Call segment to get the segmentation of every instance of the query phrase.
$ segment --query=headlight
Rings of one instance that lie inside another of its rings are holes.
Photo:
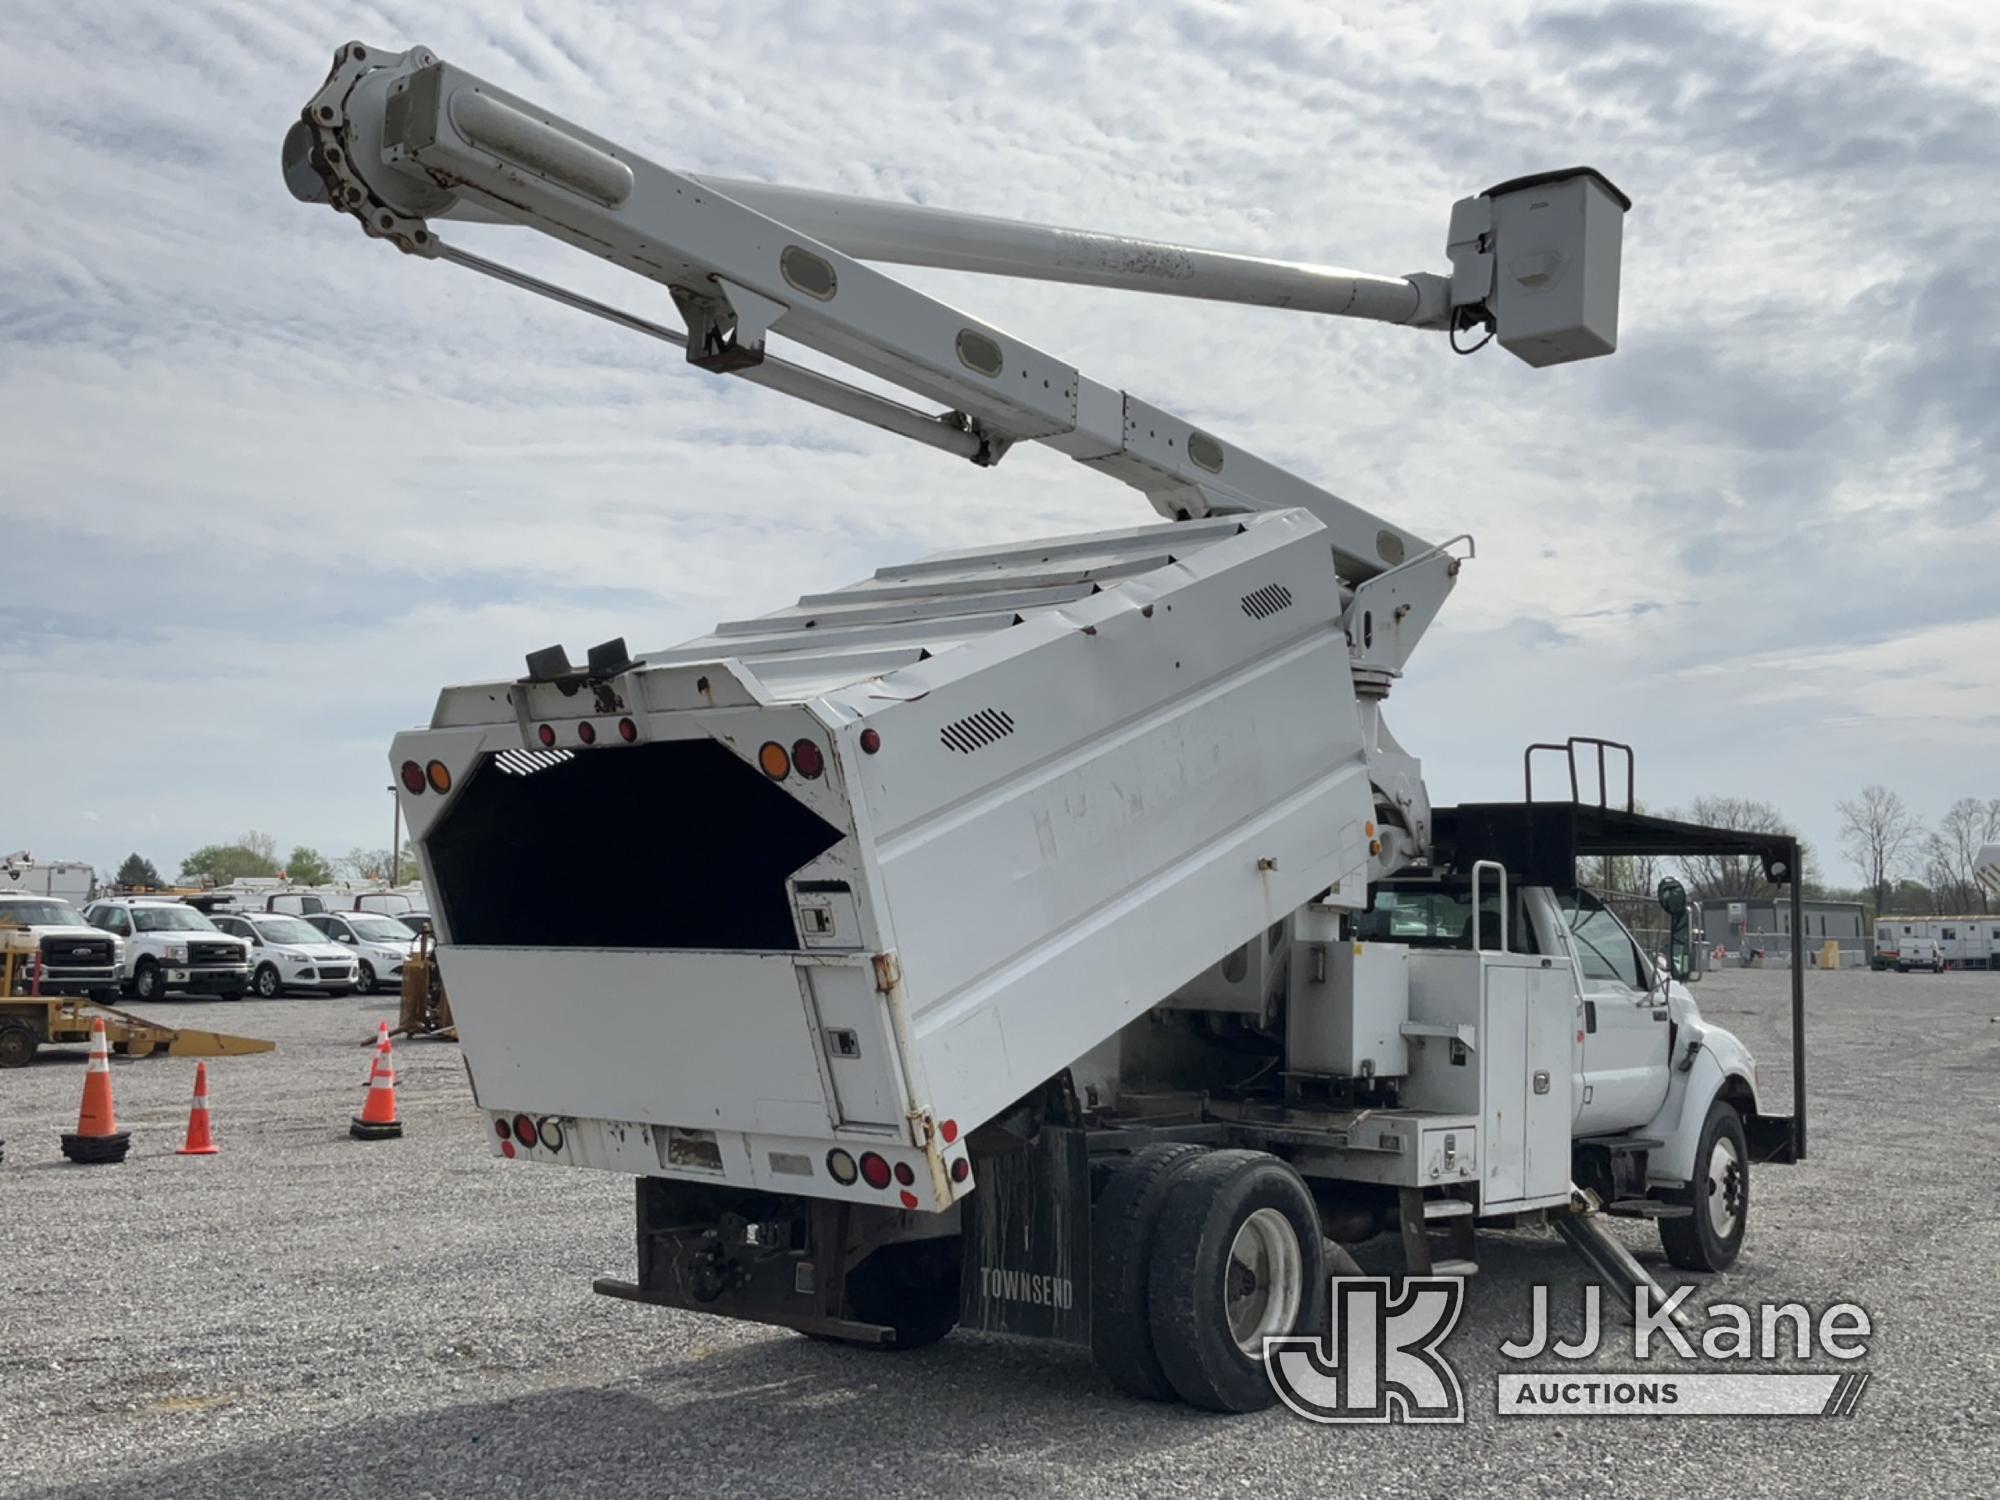
[[[187,962],[189,950],[185,944],[168,944],[164,951],[166,959],[170,962]]]

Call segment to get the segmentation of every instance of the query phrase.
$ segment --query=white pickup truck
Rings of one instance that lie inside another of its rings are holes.
[[[1793,956],[1793,1114],[1765,1110],[1752,1060],[1576,884],[1579,859],[1718,852],[1757,857],[1797,903],[1795,842],[1640,816],[1605,792],[1607,742],[1567,740],[1570,798],[1433,808],[1419,762],[1388,731],[1382,704],[1472,555],[1469,537],[1434,543],[869,265],[878,260],[1212,298],[1487,337],[1535,367],[1613,351],[1625,195],[1588,167],[1509,180],[1452,206],[1444,272],[1381,276],[679,173],[435,57],[348,43],[286,137],[281,164],[294,196],[354,218],[371,239],[538,294],[685,352],[696,369],[756,384],[987,468],[1034,442],[1143,495],[1165,524],[981,548],[913,561],[669,650],[532,651],[523,674],[445,690],[427,725],[396,737],[390,763],[419,855],[472,1088],[501,1157],[627,1173],[637,1179],[636,1276],[597,1283],[607,1294],[905,1349],[964,1326],[1083,1343],[1122,1390],[1227,1411],[1270,1405],[1265,1339],[1326,1330],[1327,1237],[1356,1240],[1396,1224],[1413,1273],[1472,1273],[1475,1224],[1547,1220],[1607,1275],[1649,1281],[1596,1215],[1655,1218],[1678,1265],[1726,1267],[1745,1241],[1752,1166],[1804,1155],[1803,969]],[[620,308],[458,244],[459,221],[535,230],[642,278],[640,310]],[[1666,886],[1674,972],[1689,968],[1685,894]],[[549,872],[589,871],[587,890],[548,900]],[[780,338],[814,351],[818,366],[778,357]],[[1578,792],[1594,755],[1597,802]]]
[[[123,971],[120,940],[88,924],[66,900],[54,897],[0,889],[0,926],[26,929],[36,940],[38,963],[17,976],[17,992],[67,996],[85,995],[105,1001],[116,995]]]
[[[184,903],[165,899],[118,897],[99,900],[86,909],[85,918],[94,926],[119,938],[123,952],[123,987],[138,1000],[158,1000],[171,992],[208,993],[227,1001],[239,1000],[250,985],[249,944],[244,939],[225,934],[203,913]]]

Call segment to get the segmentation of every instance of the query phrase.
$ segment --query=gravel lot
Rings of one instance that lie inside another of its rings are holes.
[[[1467,1428],[1320,1428],[1280,1412],[1227,1420],[1118,1398],[1077,1350],[962,1335],[909,1356],[867,1356],[764,1330],[595,1297],[593,1274],[631,1274],[628,1180],[488,1158],[454,1046],[411,1042],[397,1050],[404,1140],[350,1142],[382,1001],[178,1002],[150,1008],[158,1019],[277,1038],[281,1050],[210,1067],[220,1157],[178,1159],[194,1064],[159,1058],[114,1063],[118,1107],[135,1147],[122,1167],[79,1170],[58,1155],[84,1077],[80,1053],[0,1076],[0,1495],[94,1496],[675,1494],[1298,1495],[1676,1495],[1994,1494],[2000,1478],[2000,1321],[1990,1291],[2000,1231],[2000,974],[1902,977],[1852,972],[1811,976],[1812,1161],[1758,1174],[1750,1245],[1711,1296],[1860,1302],[1876,1316],[1871,1385],[1857,1416],[1836,1420],[1496,1419],[1497,1344],[1526,1329],[1529,1284],[1548,1281],[1558,1307],[1574,1309],[1580,1269],[1553,1237],[1489,1236],[1466,1316],[1449,1345],[1472,1407]],[[1783,973],[1710,975],[1699,992],[1705,1010],[1758,1049],[1768,1088],[1786,1058]],[[1622,1225],[1641,1256],[1667,1276],[1653,1233]],[[1372,1270],[1396,1264],[1385,1239],[1362,1250]]]

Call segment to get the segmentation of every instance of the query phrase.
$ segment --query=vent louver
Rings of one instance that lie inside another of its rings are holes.
[[[1240,602],[1244,613],[1254,619],[1262,620],[1290,606],[1293,602],[1293,595],[1283,585],[1271,584],[1243,596]]]
[[[494,763],[497,769],[508,774],[525,776],[572,760],[575,753],[568,750],[503,750],[494,756]]]
[[[949,748],[959,753],[969,754],[1014,732],[1014,721],[1005,712],[988,708],[946,725],[940,731],[940,740]]]

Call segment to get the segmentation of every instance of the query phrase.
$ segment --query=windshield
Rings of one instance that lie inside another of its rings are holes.
[[[1581,889],[1558,898],[1575,942],[1577,956],[1585,979],[1614,980],[1634,990],[1649,988],[1652,976],[1641,958],[1636,944],[1618,918],[1591,892]]]
[[[348,918],[353,929],[364,940],[379,942],[406,943],[410,937],[410,931],[400,923],[391,919],[382,917],[357,916]]]
[[[65,902],[57,900],[0,902],[0,924],[10,923],[21,926],[85,926],[79,914]]]
[[[284,944],[322,944],[325,940],[324,935],[308,923],[297,918],[279,917],[264,919],[253,924],[256,931],[265,942]]]
[[[430,926],[430,918],[427,913],[409,912],[399,916],[397,920],[413,934],[420,934]]]
[[[175,905],[130,908],[133,922],[138,931],[220,931],[204,915],[190,907]]]

